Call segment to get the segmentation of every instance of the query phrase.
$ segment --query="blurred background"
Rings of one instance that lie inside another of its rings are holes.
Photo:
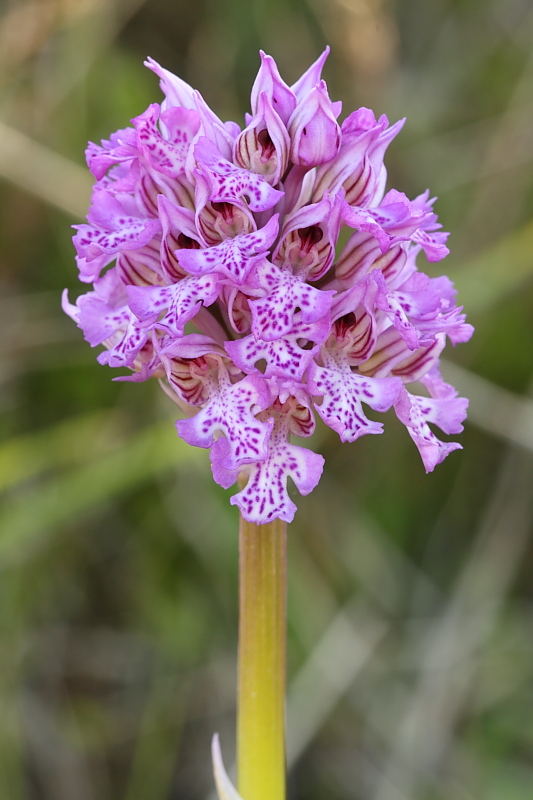
[[[533,485],[533,7],[527,0],[160,0],[5,0],[0,7],[0,356],[1,410],[0,481],[4,494],[0,517],[0,800],[207,800],[212,790],[209,744],[214,730],[220,732],[227,765],[234,757],[235,662],[237,635],[237,516],[224,491],[212,483],[206,452],[184,446],[173,432],[174,408],[155,383],[117,384],[60,309],[60,291],[79,293],[70,226],[86,214],[91,182],[83,154],[87,139],[98,141],[161,98],[156,77],[141,65],[148,54],[198,88],[222,118],[243,119],[261,48],[275,56],[283,76],[291,84],[329,43],[333,50],[324,72],[333,99],[343,99],[345,114],[362,104],[408,123],[388,151],[389,184],[414,196],[430,186],[453,253],[430,273],[450,273],[477,332],[472,342],[446,355],[445,376],[472,400],[460,452],[426,476],[415,446],[390,413],[384,435],[341,446],[332,430],[319,428],[315,444],[328,459],[320,487],[303,500],[290,531],[288,752],[291,800],[529,800],[533,795],[533,643],[531,526]]]

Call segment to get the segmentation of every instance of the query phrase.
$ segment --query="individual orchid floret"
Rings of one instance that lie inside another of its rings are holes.
[[[441,442],[429,427],[430,422],[436,425],[447,434],[456,434],[462,432],[463,428],[462,423],[466,416],[468,401],[463,398],[434,399],[411,394],[404,387],[394,409],[398,417],[406,426],[409,434],[419,450],[426,472],[430,472],[445,459],[448,454],[458,449],[462,449],[462,445],[456,442]]]
[[[207,246],[218,245],[221,241],[243,234],[257,230],[257,224],[252,213],[244,202],[235,198],[233,202],[220,202],[211,200],[214,190],[213,182],[206,173],[196,170],[194,176],[196,185],[195,190],[196,197],[195,222],[197,230],[203,244]]]
[[[257,337],[253,334],[235,341],[229,341],[225,343],[226,350],[237,366],[244,372],[248,374],[260,372],[256,364],[264,360],[266,364],[265,376],[277,375],[300,381],[318,350],[320,345],[327,337],[330,327],[329,321],[326,317],[313,323],[304,323],[300,312],[294,315],[294,322],[290,332],[272,341],[266,341]]]
[[[336,158],[318,168],[313,193],[313,202],[321,199],[325,191],[336,192],[343,188],[345,200],[350,204],[367,207],[379,203],[384,192],[387,173],[383,163],[385,152],[389,144],[400,131],[405,121],[401,120],[388,128],[388,118],[384,115],[377,121],[371,111],[363,108],[349,116],[341,125],[341,147]]]
[[[449,278],[426,276],[416,265],[421,252],[433,263],[447,256],[447,234],[442,231],[428,191],[411,200],[395,189],[386,190],[385,151],[403,126],[362,107],[338,122],[341,105],[330,101],[322,74],[328,48],[291,87],[284,81],[272,57],[263,53],[243,131],[235,122],[220,120],[197,91],[149,58],[147,65],[159,78],[164,97],[99,145],[89,144],[86,160],[96,180],[86,224],[78,225],[74,238],[81,281],[94,286],[72,304],[65,293],[63,306],[92,346],[104,346],[98,361],[128,371],[117,380],[143,381],[155,375],[185,416],[177,422],[178,435],[191,444],[209,450],[214,479],[225,488],[241,485],[232,500],[246,520],[260,525],[276,519],[291,521],[296,507],[287,490],[291,480],[303,496],[314,488],[322,473],[323,457],[292,442],[291,437],[306,438],[313,432],[318,417],[346,443],[383,431],[383,423],[374,417],[393,408],[420,452],[425,469],[429,471],[460,445],[438,439],[431,425],[450,435],[460,433],[468,402],[441,379],[437,364],[447,342],[466,342],[472,334]]]
[[[346,201],[343,205],[342,214],[343,220],[349,227],[370,233],[376,238],[383,254],[392,246],[401,241],[409,241],[416,232],[428,224],[429,218],[433,217],[431,211],[420,207],[415,203],[411,203],[405,195],[392,189],[384,197],[379,206],[366,209],[350,206]]]
[[[149,58],[143,63],[160,78],[160,87],[165,96],[162,106],[163,112],[171,108],[177,108],[197,111],[201,121],[202,133],[210,138],[216,145],[224,157],[230,157],[232,149],[232,137],[227,125],[223,123],[207,104],[200,93],[184,81],[159,65],[154,59]]]
[[[82,295],[74,306],[69,303],[66,290],[63,295],[63,310],[76,321],[90,345],[94,347],[102,344],[106,344],[106,349],[98,355],[98,361],[113,367],[127,367],[134,368],[137,357],[150,338],[150,333],[137,319],[128,304],[126,287],[120,280],[117,269],[109,270],[101,279],[95,281],[95,291]]]
[[[132,198],[123,196],[119,198],[103,189],[93,192],[93,202],[87,217],[89,224],[73,226],[79,231],[73,239],[79,256],[91,261],[104,255],[115,255],[122,249],[130,250],[139,248],[147,244],[161,229],[161,222],[157,219],[150,219],[139,215]]]
[[[276,63],[272,57],[260,50],[261,65],[251,91],[251,104],[252,114],[257,114],[261,95],[264,94],[283,122],[287,124],[289,119],[297,104],[297,99],[295,94],[280,76]]]
[[[327,163],[337,156],[341,143],[341,130],[336,119],[341,110],[338,104],[333,104],[329,98],[325,82],[321,81],[305,97],[298,105],[291,116],[288,123],[288,129],[291,141],[290,159],[294,164],[311,167]]]
[[[237,235],[233,238],[226,239],[220,244],[203,250],[191,249],[180,254],[179,258],[181,266],[191,274],[200,275],[215,272],[220,273],[238,285],[242,284],[246,279],[251,269],[259,262],[264,261],[278,233],[278,215],[274,215],[264,227],[252,233]]]
[[[128,128],[117,131],[111,135],[109,140],[102,140],[101,145],[96,145],[90,141],[85,152],[86,156],[87,165],[93,175],[97,180],[101,180],[106,174],[110,167],[120,164],[129,163],[137,157],[136,142],[136,137],[134,128]]]
[[[261,175],[273,186],[277,185],[283,177],[288,165],[289,159],[290,140],[287,129],[264,91],[259,97],[258,110],[245,129],[236,139],[234,149],[234,161],[239,166]]]
[[[300,274],[308,280],[317,280],[327,272],[333,262],[335,255],[335,248],[339,235],[341,220],[342,199],[338,196],[328,196],[318,203],[307,204],[287,215],[281,233],[280,240],[273,253],[273,261],[280,266],[291,266],[296,274]]]
[[[265,259],[255,269],[248,284],[261,287],[266,293],[264,297],[249,301],[252,317],[252,329],[255,337],[268,343],[292,332],[295,324],[295,315],[299,313],[301,320],[306,323],[314,323],[329,316],[334,290],[324,291],[316,288],[288,269],[280,269]]]
[[[383,424],[367,418],[363,410],[362,403],[379,412],[385,412],[395,404],[403,388],[401,380],[395,377],[379,379],[372,379],[352,371],[346,356],[340,352],[333,354],[325,348],[321,352],[322,367],[313,362],[308,373],[309,390],[312,395],[322,397],[322,403],[316,406],[319,414],[327,425],[337,432],[343,442],[354,441],[364,434],[378,434],[383,432]]]
[[[202,334],[188,334],[176,340],[168,339],[158,344],[157,352],[161,363],[166,374],[172,397],[179,406],[190,412],[192,407],[205,405],[209,398],[212,372],[218,373],[220,360],[226,358],[224,362],[226,369],[231,370],[231,366],[228,362],[223,348],[210,336]]]
[[[160,115],[160,110],[158,104],[154,103],[142,115],[132,120],[137,134],[137,145],[139,151],[153,168],[170,178],[176,178],[184,173],[188,155],[193,141],[200,128],[200,117],[197,111],[183,108],[169,108]],[[159,119],[161,120],[161,131],[158,127]]]
[[[294,406],[288,401],[284,404],[276,403],[270,410],[270,423],[272,424],[267,457],[261,461],[249,465],[242,470],[248,479],[245,488],[231,498],[230,502],[238,507],[245,518],[258,524],[280,519],[291,522],[297,509],[287,492],[287,481],[290,477],[302,495],[307,495],[312,491],[320,480],[324,463],[323,457],[305,448],[290,444],[288,440]],[[228,471],[226,481],[223,485],[228,486],[235,482],[237,474]]]
[[[252,172],[237,167],[222,156],[213,143],[209,141],[206,137],[202,137],[195,147],[194,152],[197,162],[199,171],[210,176],[212,187],[211,202],[218,203],[244,201],[253,213],[267,210],[273,207],[282,198],[282,192],[273,188],[261,177]]]
[[[219,291],[219,276],[215,274],[207,274],[199,277],[189,276],[172,285],[166,286],[151,286],[147,287],[127,286],[129,308],[139,320],[178,338],[184,334],[185,325],[196,316],[201,306],[207,307],[213,304],[217,298]],[[162,311],[166,312],[161,316]]]
[[[201,248],[203,243],[197,230],[194,212],[170,202],[164,195],[158,195],[158,213],[162,227],[162,235],[160,247],[160,261],[162,273],[168,283],[173,283],[185,277],[187,273],[180,264],[179,258],[181,250],[197,250]]]
[[[177,421],[177,428],[179,435],[190,444],[200,447],[209,448],[214,445],[216,438],[215,434],[224,435],[229,446],[221,464],[225,469],[236,470],[247,464],[264,461],[267,456],[271,423],[256,418],[257,414],[270,405],[270,393],[267,385],[262,377],[257,375],[247,376],[233,384],[223,361],[219,360],[217,373],[212,372],[209,378],[208,399],[197,415],[188,419]]]

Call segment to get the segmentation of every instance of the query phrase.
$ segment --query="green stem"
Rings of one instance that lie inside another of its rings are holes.
[[[259,526],[240,519],[240,590],[237,745],[239,793],[244,800],[285,800],[285,677],[286,625],[286,550],[287,524],[279,520]]]

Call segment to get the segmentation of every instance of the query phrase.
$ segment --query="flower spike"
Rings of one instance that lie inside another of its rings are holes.
[[[85,154],[95,182],[87,223],[77,225],[74,239],[81,282],[93,285],[72,304],[65,293],[62,306],[93,347],[103,346],[98,361],[126,371],[118,380],[142,381],[155,375],[186,416],[177,422],[177,433],[192,445],[209,449],[214,480],[228,489],[240,478],[240,488],[231,500],[248,522],[291,521],[297,508],[287,492],[289,477],[303,496],[314,488],[322,473],[323,457],[289,439],[311,435],[318,417],[346,442],[383,431],[383,423],[373,417],[392,408],[419,450],[424,468],[429,472],[460,444],[440,441],[431,425],[450,435],[460,434],[468,403],[441,379],[437,364],[448,340],[454,345],[468,340],[472,334],[448,277],[429,277],[417,268],[420,251],[433,263],[448,255],[447,234],[441,230],[429,190],[412,200],[398,190],[386,190],[385,152],[406,121],[392,123],[362,107],[338,121],[342,104],[330,100],[322,72],[329,51],[328,47],[291,87],[284,81],[273,58],[264,53],[251,92],[251,110],[242,129],[236,122],[223,122],[193,88],[149,58],[146,65],[158,76],[164,97],[100,144],[90,143]],[[212,742],[216,778],[221,800],[240,800],[223,769],[218,740]]]

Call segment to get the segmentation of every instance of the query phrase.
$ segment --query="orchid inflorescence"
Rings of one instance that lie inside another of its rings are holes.
[[[277,518],[291,522],[296,508],[287,491],[288,476],[305,495],[317,485],[323,468],[323,456],[290,442],[290,434],[308,438],[315,429],[315,411],[346,443],[383,430],[382,424],[366,417],[363,404],[380,413],[392,407],[419,449],[425,468],[429,472],[460,444],[440,441],[428,425],[433,422],[447,434],[460,433],[468,402],[441,378],[438,363],[447,338],[454,344],[469,340],[472,329],[455,303],[454,287],[448,277],[431,278],[417,269],[416,258],[422,249],[429,261],[438,261],[449,253],[428,191],[412,200],[396,190],[385,191],[384,153],[405,122],[392,124],[363,107],[337,123],[342,103],[330,101],[321,73],[329,48],[291,88],[282,80],[274,60],[261,52],[261,65],[251,92],[251,112],[244,127],[219,119],[196,90],[149,58],[146,64],[159,76],[165,97],[99,145],[88,144],[87,163],[96,180],[87,224],[78,225],[74,240],[81,280],[94,286],[73,305],[64,294],[64,307],[92,346],[105,345],[98,362],[134,371],[115,380],[142,381],[155,375],[186,415],[176,423],[179,435],[190,444],[210,449],[214,479],[226,489],[242,475],[248,482],[231,500],[247,520],[261,525]],[[339,254],[335,255],[341,227],[353,231]],[[408,384],[421,383],[428,396],[409,392]]]

